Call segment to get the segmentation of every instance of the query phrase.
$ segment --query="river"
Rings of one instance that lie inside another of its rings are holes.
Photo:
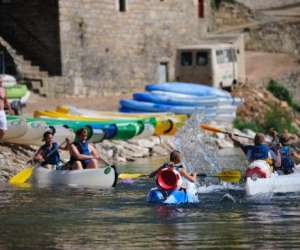
[[[59,187],[42,189],[34,188],[16,188],[5,185],[0,187],[0,249],[126,249],[198,249],[202,248],[239,249],[286,249],[299,248],[300,244],[300,194],[293,194],[269,195],[252,199],[246,199],[242,185],[218,185],[213,188],[202,188],[199,197],[201,201],[199,204],[174,207],[151,205],[146,203],[146,194],[154,184],[153,180],[139,179],[130,184],[119,182],[116,188],[109,190],[77,189]],[[120,171],[149,173],[159,162],[140,161],[120,167]],[[224,199],[224,194],[231,199]]]

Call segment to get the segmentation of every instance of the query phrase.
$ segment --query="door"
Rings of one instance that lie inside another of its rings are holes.
[[[168,82],[169,80],[168,67],[168,63],[164,62],[161,62],[159,66],[159,83],[161,83]]]
[[[197,50],[193,53],[195,53],[195,62],[193,74],[194,82],[195,82],[211,86],[212,84],[213,86],[212,65],[212,60],[211,56],[212,50]]]

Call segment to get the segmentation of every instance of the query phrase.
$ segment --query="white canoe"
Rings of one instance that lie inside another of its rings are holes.
[[[22,136],[26,133],[28,125],[25,119],[15,119],[13,120],[8,120],[7,123],[7,129],[2,140],[5,141],[9,140],[10,139],[17,138]]]
[[[285,175],[278,175],[274,174],[269,178],[261,178],[253,179],[249,177],[247,178],[246,183],[245,190],[246,188],[246,194],[250,196],[258,194],[269,193],[281,193],[296,192],[300,192],[300,169],[296,168],[294,173],[293,174]]]
[[[32,175],[32,181],[33,185],[36,185],[40,187],[52,186],[63,185],[74,187],[104,188],[110,188],[115,186],[117,181],[118,176],[115,167],[107,166],[107,167],[95,169],[75,170],[50,170],[42,167],[38,167],[34,168]]]
[[[37,121],[35,122],[31,122],[27,123],[27,129],[25,134],[21,136],[16,138],[8,139],[5,141],[12,143],[26,145],[40,145],[44,142],[42,142],[43,135],[48,129],[49,131],[49,127],[45,122]]]

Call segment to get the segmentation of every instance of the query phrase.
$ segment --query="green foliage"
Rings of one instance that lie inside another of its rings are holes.
[[[277,132],[282,133],[283,133],[286,128],[289,132],[294,133],[296,132],[296,129],[292,126],[293,118],[285,109],[277,105],[271,105],[271,110],[266,114],[265,119],[262,125],[264,131],[268,131],[272,128],[274,128]]]
[[[240,130],[247,129],[249,129],[256,132],[263,132],[263,129],[259,123],[255,121],[248,122],[240,119],[238,118],[237,117],[234,121],[234,127]]]
[[[275,80],[271,80],[268,85],[267,88],[267,90],[271,92],[274,96],[283,101],[286,101],[291,107],[292,103],[292,97],[289,92],[286,88],[276,81]]]
[[[265,133],[269,132],[271,128],[275,129],[277,132],[282,133],[287,129],[288,131],[292,133],[296,133],[297,129],[292,126],[293,118],[285,109],[277,105],[270,105],[270,111],[267,112],[263,120],[257,121],[259,120],[254,120],[250,122],[247,122],[242,120],[238,118],[234,121],[234,127],[241,130],[246,129],[250,129],[256,132],[261,132]]]

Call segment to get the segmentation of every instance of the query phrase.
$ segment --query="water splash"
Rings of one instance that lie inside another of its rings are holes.
[[[206,123],[209,121],[204,114],[200,112],[195,112],[176,135],[175,142],[176,147],[182,154],[184,163],[190,172],[214,174],[218,172],[223,168],[221,160],[218,156],[218,147],[215,138],[208,134],[200,128],[200,124]]]

